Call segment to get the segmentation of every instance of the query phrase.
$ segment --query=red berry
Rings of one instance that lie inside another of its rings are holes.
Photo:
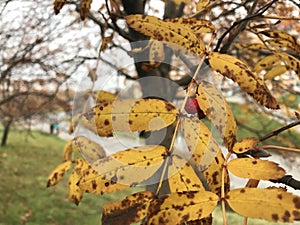
[[[202,119],[206,116],[205,115],[202,110],[201,110],[199,106],[196,98],[188,98],[185,105],[185,111],[190,114],[196,114],[197,112],[199,120],[200,119]]]
[[[194,114],[198,112],[198,110],[200,110],[198,103],[196,99],[197,98],[188,98],[185,105],[185,111],[190,114]]]

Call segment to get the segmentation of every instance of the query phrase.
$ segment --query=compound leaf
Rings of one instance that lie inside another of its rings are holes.
[[[199,106],[204,113],[212,123],[216,127],[220,134],[223,139],[225,146],[230,150],[231,150],[236,140],[236,124],[235,119],[229,105],[226,100],[215,86],[210,83],[202,81],[200,82],[197,90],[196,97]]]
[[[251,149],[255,148],[256,146],[259,142],[259,140],[255,138],[245,138],[243,139],[241,140],[243,141],[237,142],[235,143],[233,149],[234,152],[238,154],[246,152]]]
[[[97,143],[83,136],[78,136],[72,140],[74,140],[74,146],[83,156],[89,163],[91,163],[106,156],[105,150]]]
[[[201,181],[190,164],[186,162],[186,160],[176,155],[173,155],[171,161],[170,165],[168,167],[168,181],[171,193],[177,192],[192,191],[197,191],[201,190],[205,191]]]
[[[272,95],[262,79],[255,73],[251,71],[249,67],[243,62],[237,59],[232,56],[226,54],[222,54],[215,52],[209,53],[209,61],[212,68],[223,75],[229,78],[238,83],[240,87],[246,91],[249,94],[258,102],[262,105],[268,108],[274,109],[278,109],[279,107],[275,99]]]
[[[258,159],[248,158],[238,158],[230,161],[228,165],[228,168],[230,172],[239,177],[253,179],[260,180],[264,180],[277,179],[282,178],[285,174],[286,173],[284,169],[280,167],[279,167],[277,163],[271,161]]]
[[[153,16],[148,15],[148,16],[136,14],[137,15],[130,15],[126,16],[126,20],[128,25],[133,29],[142,33],[145,35],[149,36],[154,39],[159,41],[163,41],[171,47],[177,48],[180,46],[184,48],[180,49],[186,52],[191,51],[197,55],[202,55],[205,51],[205,45],[202,40],[197,37],[191,30],[179,21],[176,23],[171,22],[167,20],[165,21]],[[170,43],[174,43],[171,46]]]
[[[167,194],[160,198],[155,200],[151,201],[149,208],[147,220],[146,225],[154,224],[177,225],[181,225],[185,222],[202,219],[209,216],[215,208],[219,199],[217,195],[211,192],[203,191],[191,191],[187,192],[184,192]]]
[[[200,120],[196,117],[183,117],[182,120],[183,130],[183,134],[187,145],[189,150],[192,154],[192,158],[195,163],[199,167],[203,170],[208,167],[217,154],[220,150],[220,148],[207,126]]]
[[[114,94],[113,93],[101,90],[97,90],[92,93],[93,94],[93,98],[94,98],[97,104],[103,103],[106,102],[111,102],[115,100],[117,96]]]
[[[288,69],[286,65],[277,65],[273,67],[264,74],[264,80],[267,80],[272,79],[285,73]]]
[[[72,162],[69,160],[62,163],[55,168],[49,176],[48,178],[47,187],[53,186],[57,184],[63,177],[66,171],[67,171],[71,168]]]
[[[71,159],[73,152],[73,145],[72,147],[73,140],[69,140],[69,142],[68,140],[64,147],[63,154],[63,160],[66,161],[71,160]]]
[[[146,216],[150,202],[154,198],[154,194],[148,191],[142,191],[129,196],[122,200],[117,202],[108,203],[103,206],[102,225],[110,225],[112,224],[117,225],[129,225],[133,223],[139,222],[141,220]]]
[[[242,188],[240,189],[235,189],[231,191],[227,194],[226,199],[228,203],[233,210],[241,215],[246,217],[264,219],[270,221],[276,222],[280,221],[285,222],[293,222],[295,219],[300,220],[300,197],[294,195],[290,193],[285,192],[281,189],[277,188],[268,189],[248,188]]]
[[[83,190],[77,185],[79,181],[85,170],[89,168],[89,164],[82,158],[77,158],[75,162],[76,164],[72,173],[69,178],[68,185],[68,193],[69,199],[77,205],[78,205],[81,200],[83,196]]]
[[[104,136],[108,137],[113,135],[113,131],[128,131],[126,132],[142,131],[159,130],[173,123],[176,119],[178,115],[178,109],[171,103],[163,100],[155,99],[142,99],[138,100],[130,99],[125,99],[123,100],[117,100],[113,102],[106,102],[99,104],[82,115],[81,122],[87,128],[100,136]]]
[[[79,186],[89,192],[96,193],[102,193],[114,191],[123,189],[126,187],[135,186],[139,183],[143,182],[154,174],[159,168],[163,163],[167,155],[167,151],[165,147],[161,146],[156,146],[148,145],[133,148],[118,152],[107,157],[99,160],[95,161],[91,166],[94,171],[85,172],[80,182]],[[117,183],[120,187],[116,186]],[[108,187],[112,185],[112,188]]]

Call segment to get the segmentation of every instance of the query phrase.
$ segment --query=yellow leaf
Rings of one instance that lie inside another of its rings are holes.
[[[200,57],[205,51],[205,45],[202,40],[201,40],[189,29],[184,24],[180,23],[175,23],[167,21],[164,21],[156,17],[152,16],[138,15],[130,15],[125,17],[128,25],[135,30],[140,32],[156,40],[166,42],[169,46],[178,50],[178,46],[184,47],[180,49],[187,53],[191,51]]]
[[[100,49],[99,51],[101,52],[108,48],[108,44],[112,41],[114,34],[109,35],[111,36],[102,37],[102,41],[101,44]]]
[[[186,4],[190,3],[190,0],[171,0],[178,6],[182,4],[182,3]]]
[[[185,222],[201,219],[209,216],[215,208],[220,197],[211,192],[203,191],[191,191],[189,192],[173,193],[165,195],[158,199],[152,201],[149,207],[147,224],[181,225]]]
[[[68,171],[70,168],[72,163],[70,162],[72,161],[65,161],[56,167],[49,176],[48,178],[47,187],[53,186],[57,184],[63,177],[66,171]]]
[[[175,192],[194,191],[200,191],[200,190],[204,191],[204,188],[201,181],[195,172],[191,165],[188,164],[185,159],[183,159],[176,155],[173,155],[170,164],[168,168],[168,181],[171,193]]]
[[[242,153],[246,152],[247,151],[256,147],[256,146],[259,142],[259,140],[255,138],[246,138],[242,139],[242,141],[238,142],[235,143],[233,149],[234,152],[239,154]]]
[[[80,5],[80,16],[82,20],[84,20],[88,13],[89,13],[91,4],[92,2],[92,0],[81,0]]]
[[[258,73],[262,71],[263,70],[267,69],[277,63],[281,62],[281,59],[276,55],[272,55],[274,54],[267,56],[263,58],[256,63],[254,67],[254,70]]]
[[[163,43],[161,41],[151,40],[150,41],[149,58],[149,63],[152,69],[158,67],[164,59],[165,58],[164,47]]]
[[[240,49],[256,50],[268,50],[268,49],[264,44],[258,43],[252,43],[250,44],[235,44],[236,47]]]
[[[293,36],[289,34],[284,31],[280,30],[265,30],[260,32],[258,32],[267,36],[267,37],[279,39],[285,40],[289,42],[295,44],[293,45],[297,45],[297,39]]]
[[[278,109],[279,107],[275,99],[272,95],[262,79],[255,73],[251,71],[249,67],[243,62],[229,55],[217,53],[218,52],[212,52],[209,56],[209,61],[212,68],[223,75],[229,78],[238,83],[241,88],[243,89],[262,105],[268,108],[274,109]]]
[[[272,46],[278,48],[276,49],[280,50],[284,48],[289,48],[297,52],[300,52],[300,50],[299,46],[294,44],[287,40],[275,39],[269,39],[264,42]]]
[[[286,66],[287,65],[278,65],[273,67],[264,74],[264,79],[267,80],[272,79],[283,74],[288,70]]]
[[[83,159],[82,158],[78,158],[77,160],[76,158],[76,164],[72,173],[69,178],[68,185],[68,193],[69,199],[77,205],[78,205],[81,200],[83,196],[83,191],[77,184],[83,174],[83,170],[84,171],[89,168],[89,166],[87,162]]]
[[[240,189],[236,189],[231,191],[227,194],[226,199],[228,203],[233,210],[241,215],[246,217],[264,219],[270,221],[276,222],[280,221],[285,222],[293,222],[295,218],[299,219],[300,211],[300,197],[294,195],[290,193],[287,193],[278,188],[270,189],[246,188],[242,188]]]
[[[286,53],[282,52],[278,52],[274,53],[287,65],[290,70],[293,70],[298,76],[300,80],[300,60],[299,60],[296,58]]]
[[[178,111],[172,103],[157,99],[141,99],[139,100],[129,99],[117,100],[113,102],[106,102],[99,104],[85,113],[83,115],[81,121],[85,127],[92,131],[100,136],[112,136],[113,131],[128,131],[126,132],[142,131],[159,130],[173,123],[177,119]]]
[[[58,14],[66,2],[66,0],[55,0],[53,4],[54,4],[54,8],[55,14]]]
[[[216,127],[220,134],[223,139],[225,146],[230,150],[231,150],[236,140],[236,124],[235,119],[229,105],[218,89],[213,85],[207,82],[200,82],[197,90],[196,97],[198,104],[200,108],[212,123]]]
[[[167,149],[162,146],[156,146],[148,145],[133,148],[118,152],[107,157],[102,159],[98,160],[92,164],[92,168],[96,171],[92,172],[86,172],[80,181],[80,187],[90,192],[95,193],[100,193],[111,192],[111,191],[108,186],[111,184],[118,184],[122,186],[119,188],[134,186],[146,180],[154,174],[160,167],[163,164],[164,160],[167,156]],[[111,183],[104,184],[109,181]],[[107,187],[106,190],[103,185]],[[111,190],[115,192],[115,189]]]
[[[129,185],[120,184],[115,180],[113,179],[109,180],[102,177],[104,176],[99,175],[99,173],[90,167],[89,168],[85,170],[83,175],[79,181],[78,184],[79,188],[89,193],[100,194],[114,192],[126,189],[130,187]],[[134,186],[136,185],[131,185]]]
[[[108,203],[103,206],[102,225],[122,225],[135,223],[140,221],[146,216],[150,202],[154,198],[154,194],[148,191],[142,191],[129,196],[122,200],[117,202]],[[130,211],[130,216],[129,214]]]
[[[286,173],[284,169],[280,167],[277,163],[271,161],[258,159],[248,158],[239,158],[231,160],[228,164],[228,168],[230,172],[239,177],[253,179],[260,180],[264,180],[277,179],[282,178],[285,174]]]
[[[197,4],[196,5],[196,10],[199,11],[203,10],[210,2],[210,0],[199,0]]]
[[[183,25],[192,32],[198,37],[200,38],[201,37],[200,35],[204,33],[211,33],[215,32],[215,27],[209,20],[194,18],[184,18],[180,17],[182,18],[169,18],[164,20],[170,22],[181,25]]]
[[[212,161],[220,150],[219,146],[206,125],[200,120],[196,117],[189,118],[187,117],[182,117],[183,129],[183,134],[187,145],[189,150],[192,154],[192,158],[198,167],[200,166],[203,171],[206,168],[210,165]]]
[[[221,196],[222,179],[222,175],[223,165],[225,161],[224,157],[221,151],[219,151],[214,159],[208,167],[204,170],[202,172],[210,189],[210,191],[218,195],[219,196]],[[225,187],[225,193],[229,190],[230,180],[228,172],[225,175],[224,183]]]
[[[115,100],[117,96],[114,94],[106,91],[100,90],[96,91],[93,92],[93,97],[95,100],[97,104],[107,102],[111,102]]]
[[[64,147],[63,154],[63,160],[66,161],[71,160],[72,155],[73,153],[73,149],[72,144],[73,140],[69,140],[69,142],[68,140]]]
[[[74,138],[74,146],[83,156],[87,162],[91,163],[106,156],[106,154],[103,148],[97,143],[83,136],[76,136],[78,137]]]

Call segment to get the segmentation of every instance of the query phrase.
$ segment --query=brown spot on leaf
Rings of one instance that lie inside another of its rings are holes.
[[[272,220],[276,222],[279,220],[278,214],[272,214]]]
[[[104,124],[104,125],[108,126],[110,123],[108,119],[105,119]]]
[[[298,196],[294,197],[293,202],[294,202],[295,208],[300,209],[300,197],[296,197]]]

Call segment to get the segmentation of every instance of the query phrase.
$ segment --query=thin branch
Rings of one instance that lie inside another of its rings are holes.
[[[276,130],[264,136],[259,139],[260,141],[261,142],[266,140],[274,136],[276,136],[280,133],[284,131],[300,124],[300,120],[299,120],[297,121],[296,121],[287,125]]]
[[[268,180],[274,183],[281,183],[293,188],[296,190],[300,190],[300,181],[297,180],[292,177],[292,175],[285,175],[285,176],[279,179],[275,180]]]
[[[223,40],[235,27],[239,25],[242,27],[245,22],[248,23],[249,21],[250,20],[258,17],[262,17],[264,12],[267,11],[272,4],[278,0],[274,0],[272,1],[260,9],[255,13],[246,17],[245,18],[235,22],[225,31],[219,39],[215,48],[214,51],[218,52],[218,51]],[[220,51],[221,52],[226,52],[229,47],[238,33],[236,31],[232,38],[226,42]],[[239,32],[241,32],[240,30]]]

